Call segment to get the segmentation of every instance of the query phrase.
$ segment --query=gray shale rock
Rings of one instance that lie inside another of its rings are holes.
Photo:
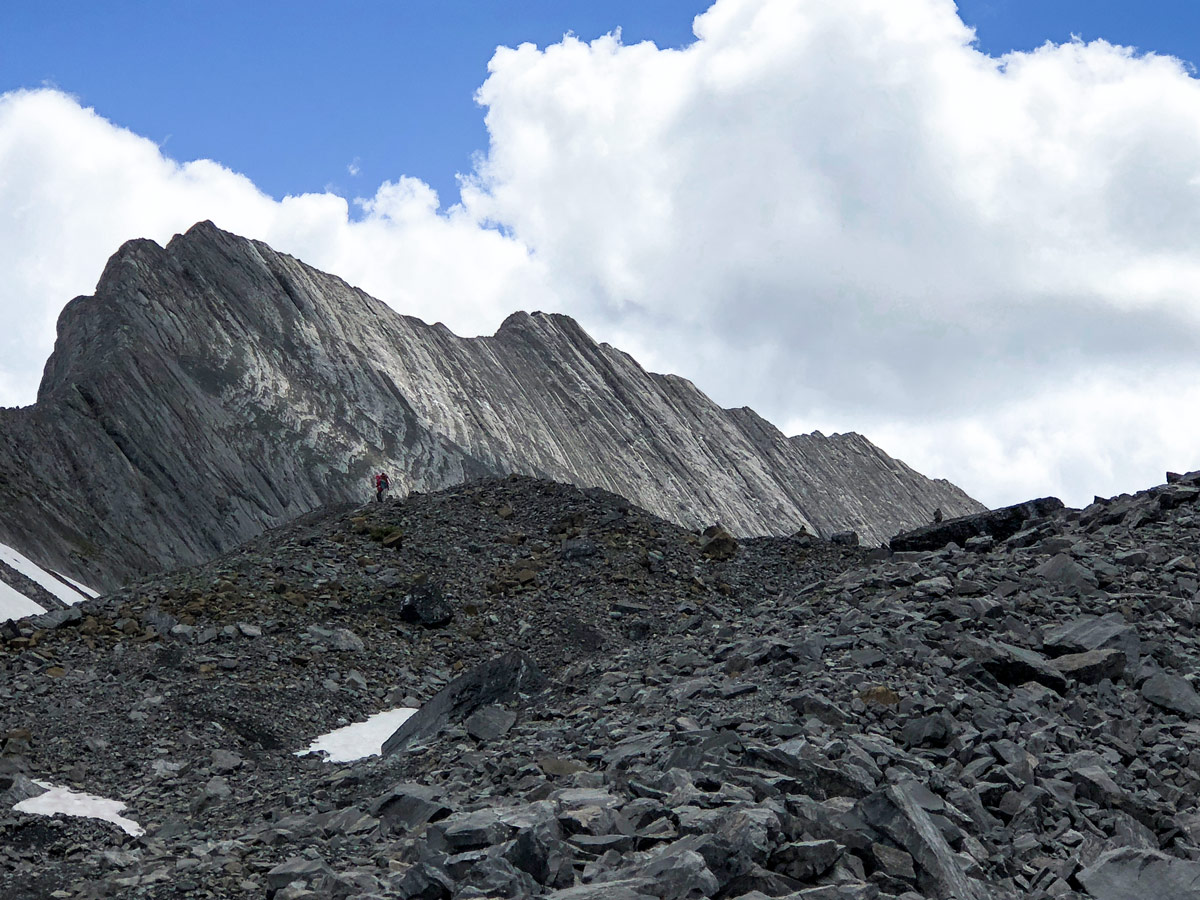
[[[276,866],[266,873],[267,884],[270,888],[279,889],[295,881],[307,881],[322,875],[328,874],[332,871],[327,864],[319,858],[313,859],[302,857],[295,857]]]
[[[1029,520],[1052,514],[1063,508],[1063,503],[1056,498],[1047,497],[995,510],[979,512],[942,521],[898,534],[891,538],[888,546],[894,552],[937,550],[953,542],[963,547],[970,539],[985,536],[997,541],[1003,541],[1021,531]]]
[[[1200,895],[1200,862],[1179,859],[1156,851],[1127,848],[1119,848],[1104,853],[1090,866],[1081,871],[1077,877],[1093,900],[1193,900]]]
[[[1031,650],[996,641],[982,641],[971,639],[965,643],[964,650],[971,656],[989,673],[1004,685],[1017,685],[1032,681],[1043,685],[1061,694],[1067,690],[1068,684],[1066,677],[1051,665],[1046,658]]]
[[[631,878],[597,884],[587,884],[555,891],[543,895],[549,900],[657,900],[658,894],[649,892],[651,888],[651,880],[644,878]]]
[[[1115,680],[1121,676],[1124,671],[1126,663],[1126,655],[1120,650],[1111,648],[1102,650],[1091,650],[1083,653],[1069,654],[1049,660],[1049,665],[1068,678],[1087,684],[1096,684],[1104,679]]]
[[[962,860],[956,856],[928,811],[923,808],[920,798],[923,792],[911,781],[885,788],[862,802],[860,808],[866,820],[893,840],[913,857],[920,869],[919,879],[932,896],[942,900],[989,900],[996,896],[988,886],[966,875]]]
[[[504,896],[790,898],[1064,900],[1191,895],[1200,853],[1200,734],[1191,679],[1200,669],[1200,640],[1192,624],[1200,578],[1190,563],[1200,546],[1197,500],[1164,508],[1157,489],[1046,517],[995,547],[875,555],[814,538],[743,539],[728,561],[704,558],[696,534],[654,518],[612,495],[517,477],[484,480],[441,493],[320,516],[274,532],[209,565],[146,581],[82,606],[80,623],[47,631],[22,622],[0,642],[0,789],[22,774],[124,800],[148,834],[135,840],[107,823],[0,811],[0,896],[138,897],[142,900],[207,900],[222,896],[491,898]],[[431,694],[426,732],[392,755],[339,764],[294,754],[324,730]],[[400,623],[389,600],[423,578],[438,581],[455,605],[455,620],[435,632]],[[536,697],[475,703],[515,668],[477,674],[517,647],[548,677]],[[1077,590],[1036,573],[1061,553],[1095,574],[1104,591]],[[146,631],[159,613],[207,636],[204,643]],[[346,627],[364,641],[353,654],[331,650],[334,629]],[[378,537],[403,531],[399,553]],[[531,582],[504,579],[516,570],[534,572]],[[258,625],[261,636],[247,639],[238,623]],[[579,629],[595,630],[600,641],[578,642]],[[273,872],[287,860],[311,870]],[[567,541],[593,549],[565,556]]]
[[[1159,673],[1152,676],[1142,685],[1141,693],[1144,698],[1155,705],[1189,718],[1200,718],[1200,697],[1190,682],[1183,678],[1165,673]]]
[[[547,680],[532,659],[525,652],[515,650],[480,665],[460,676],[423,705],[384,742],[381,753],[384,757],[402,750],[415,741],[432,736],[448,724],[461,722],[482,706],[517,701],[523,695],[535,694],[546,686]]]
[[[397,613],[401,620],[428,628],[440,628],[449,624],[454,618],[453,608],[443,597],[441,589],[436,583],[428,582],[414,585],[401,601]]]
[[[1043,648],[1047,654],[1054,656],[1106,649],[1118,649],[1126,655],[1128,668],[1136,667],[1140,650],[1140,640],[1136,629],[1128,624],[1119,611],[1102,616],[1080,616],[1070,621],[1048,627],[1043,634]]]
[[[401,783],[396,785],[386,793],[375,799],[368,812],[380,819],[391,828],[406,831],[416,830],[428,823],[440,821],[452,812],[451,808],[437,800],[437,791],[425,785]]]
[[[477,741],[484,742],[494,740],[506,734],[516,722],[517,716],[515,712],[496,706],[488,706],[479,709],[466,719],[465,726],[468,734]]]
[[[821,840],[791,843],[779,848],[773,855],[771,860],[773,869],[798,881],[810,881],[826,873],[838,861],[844,849],[833,840]]]

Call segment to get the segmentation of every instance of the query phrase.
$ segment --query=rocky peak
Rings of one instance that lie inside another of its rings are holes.
[[[6,413],[0,449],[13,474],[0,488],[0,538],[60,571],[107,588],[132,574],[198,561],[322,504],[363,499],[371,472],[388,470],[394,491],[429,490],[488,473],[522,472],[611,490],[672,521],[695,528],[719,521],[736,535],[855,530],[864,542],[878,544],[896,532],[927,522],[936,507],[953,516],[981,508],[957,488],[925,479],[860,438],[788,438],[748,410],[722,410],[686,379],[647,373],[628,355],[595,341],[570,317],[539,312],[510,315],[494,336],[465,339],[396,312],[336,277],[203,221],[161,248],[149,241],[129,241],[109,262],[93,296],[77,298],[64,310],[36,406]]]

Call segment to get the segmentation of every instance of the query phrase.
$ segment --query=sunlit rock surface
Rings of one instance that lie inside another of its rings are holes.
[[[98,587],[111,587],[130,576],[203,559],[325,503],[367,500],[374,471],[389,471],[393,491],[431,490],[484,474],[516,472],[611,489],[656,514],[691,528],[718,521],[737,535],[856,530],[864,544],[879,544],[897,532],[927,523],[937,507],[949,518],[983,508],[952,484],[923,477],[856,434],[788,438],[749,409],[723,410],[684,378],[647,373],[628,354],[592,340],[573,319],[559,315],[515,313],[490,337],[461,339],[444,327],[402,316],[356,288],[267,247],[200,223],[162,248],[148,240],[130,241],[109,261],[93,296],[76,298],[63,312],[35,407],[0,411],[0,538],[40,562]]]

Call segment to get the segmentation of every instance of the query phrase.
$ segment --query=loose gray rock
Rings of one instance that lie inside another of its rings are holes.
[[[1058,553],[1052,558],[1034,570],[1033,574],[1048,581],[1064,586],[1086,591],[1095,590],[1097,585],[1097,580],[1094,574],[1083,567],[1066,553]]]
[[[1065,655],[1049,660],[1049,665],[1068,678],[1087,684],[1096,684],[1104,679],[1117,680],[1125,670],[1126,656],[1123,651],[1115,649],[1105,649]]]
[[[488,706],[480,709],[467,718],[465,724],[468,734],[477,741],[485,742],[493,740],[507,733],[516,722],[517,716],[515,712],[496,706]]]
[[[546,679],[531,658],[521,651],[512,651],[476,667],[458,678],[419,708],[381,747],[384,757],[400,751],[416,740],[433,735],[447,724],[464,720],[482,706],[519,700],[522,694],[534,694],[546,685]]]
[[[963,648],[988,672],[1003,684],[1016,685],[1031,681],[1044,685],[1059,693],[1064,693],[1068,686],[1067,678],[1050,664],[1047,659],[1034,651],[997,641],[968,640]]]
[[[1118,848],[1104,853],[1090,866],[1079,872],[1078,879],[1093,900],[1131,900],[1135,898],[1152,898],[1156,900],[1192,900],[1200,895],[1200,862],[1179,859],[1156,851],[1127,848]]]
[[[395,786],[375,800],[369,808],[371,815],[380,818],[388,826],[397,830],[410,831],[416,830],[428,823],[439,821],[451,813],[452,809],[437,800],[437,793],[434,789],[424,785],[402,783]]]
[[[453,607],[444,599],[440,587],[435,583],[426,582],[413,586],[400,603],[398,614],[401,620],[429,628],[442,628],[450,623],[454,616]]]
[[[295,881],[306,881],[331,872],[330,867],[320,858],[312,859],[301,857],[294,857],[269,870],[266,874],[267,883],[270,888],[278,890]]]
[[[893,552],[936,550],[953,543],[963,546],[972,538],[986,536],[996,541],[1002,541],[1016,534],[1030,519],[1051,514],[1063,508],[1062,502],[1056,498],[1048,497],[1003,508],[964,515],[920,527],[898,534],[891,538],[889,546]]]
[[[865,800],[858,806],[866,820],[894,840],[910,854],[919,866],[928,890],[940,900],[989,900],[993,893],[987,886],[967,876],[962,862],[954,853],[930,815],[917,800],[918,792],[911,781],[885,788]]]
[[[1200,717],[1200,697],[1190,682],[1183,678],[1165,673],[1159,673],[1152,676],[1142,685],[1141,693],[1144,698],[1155,705],[1189,718]]]
[[[798,881],[810,881],[830,870],[840,857],[843,850],[835,841],[829,840],[790,843],[778,849],[772,857],[772,868]]]

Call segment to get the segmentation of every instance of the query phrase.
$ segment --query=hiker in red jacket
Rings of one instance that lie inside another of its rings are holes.
[[[388,477],[385,473],[380,473],[375,476],[375,485],[377,502],[381,502],[388,491],[390,487]]]

